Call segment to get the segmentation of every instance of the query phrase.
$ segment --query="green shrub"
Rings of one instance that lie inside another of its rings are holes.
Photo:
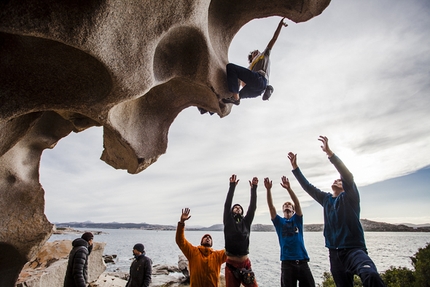
[[[415,286],[420,287],[429,287],[430,285],[430,243],[427,243],[427,246],[424,248],[419,248],[417,254],[416,252],[415,256],[411,257],[412,263],[415,269],[414,275],[416,284]]]
[[[334,280],[330,272],[324,272],[322,277],[323,279],[323,280],[322,284],[318,284],[319,287],[336,287]],[[363,286],[361,280],[358,276],[354,275],[354,287],[361,287]]]
[[[430,287],[430,244],[429,242],[425,248],[419,248],[416,254],[411,257],[412,264],[415,270],[411,270],[405,267],[391,267],[383,273],[381,273],[381,277],[387,287]],[[322,275],[323,280],[322,284],[318,284],[319,287],[336,287],[334,280],[330,272],[324,272],[323,277]],[[354,278],[354,287],[358,287],[362,286],[360,278],[355,275]]]
[[[387,287],[399,287],[414,286],[415,277],[414,276],[414,272],[411,270],[405,267],[395,267],[391,266],[390,269],[386,270],[385,272],[381,274],[381,277],[385,283]]]

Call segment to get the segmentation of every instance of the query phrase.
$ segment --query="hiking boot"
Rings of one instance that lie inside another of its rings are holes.
[[[262,98],[264,100],[269,100],[269,99],[271,96],[274,90],[273,86],[269,85],[268,84]]]

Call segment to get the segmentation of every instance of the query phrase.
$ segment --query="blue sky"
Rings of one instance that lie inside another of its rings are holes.
[[[260,98],[244,100],[225,118],[200,114],[194,106],[180,113],[170,128],[167,153],[146,170],[136,175],[112,168],[99,159],[103,149],[102,128],[92,128],[61,140],[54,149],[44,151],[39,175],[45,192],[47,218],[52,222],[84,221],[103,222],[141,222],[165,224],[177,224],[183,206],[191,208],[192,218],[188,224],[208,226],[222,222],[222,211],[230,175],[235,172],[240,180],[234,200],[246,207],[249,201],[249,181],[254,175],[260,178],[257,214],[253,223],[271,224],[267,205],[263,177],[270,177],[274,183],[273,193],[275,206],[279,208],[288,199],[287,194],[279,185],[281,175],[289,177],[303,207],[305,223],[322,223],[322,209],[299,186],[292,175],[290,165],[286,156],[289,151],[297,153],[299,166],[310,182],[328,192],[331,184],[338,175],[320,148],[318,135],[327,135],[333,150],[345,163],[352,172],[361,192],[362,218],[393,223],[430,223],[430,170],[430,16],[430,2],[426,0],[398,1],[345,0],[332,2],[322,14],[307,22],[298,24],[288,21],[289,27],[283,29],[272,51],[270,81],[276,90],[269,102],[263,102]],[[230,46],[229,61],[245,66],[248,52],[256,48],[263,50],[272,36],[280,17],[253,20],[241,29]]]

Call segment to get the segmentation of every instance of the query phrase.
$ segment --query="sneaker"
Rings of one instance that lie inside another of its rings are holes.
[[[269,100],[269,99],[271,96],[274,90],[273,86],[269,85],[268,84],[262,98],[264,100]]]
[[[233,99],[235,98],[223,98],[222,101],[224,103],[231,103],[235,105],[239,105],[240,103],[240,99],[238,100]]]

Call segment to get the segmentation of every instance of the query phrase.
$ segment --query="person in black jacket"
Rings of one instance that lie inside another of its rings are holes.
[[[245,216],[243,216],[243,209],[241,205],[237,204],[232,205],[232,201],[236,185],[238,184],[239,180],[236,180],[236,176],[234,173],[230,178],[230,184],[224,207],[224,214],[223,216],[224,228],[225,248],[227,257],[226,264],[225,273],[226,287],[239,287],[241,283],[247,287],[256,287],[258,286],[253,274],[250,282],[244,282],[243,277],[237,273],[242,269],[251,270],[251,263],[248,256],[249,252],[249,240],[251,229],[251,225],[254,218],[256,208],[257,192],[258,178],[254,177],[249,183],[251,188],[251,197],[249,207]]]
[[[152,271],[152,260],[145,256],[144,244],[138,243],[133,246],[133,254],[135,258],[132,263],[130,269],[130,276],[128,281],[125,287],[148,287],[151,281]]]
[[[75,239],[72,243],[73,248],[70,253],[69,256],[65,279],[64,282],[64,287],[86,287],[88,278],[88,257],[91,252],[93,245],[93,241],[94,235],[90,232],[86,232],[79,238]]]

